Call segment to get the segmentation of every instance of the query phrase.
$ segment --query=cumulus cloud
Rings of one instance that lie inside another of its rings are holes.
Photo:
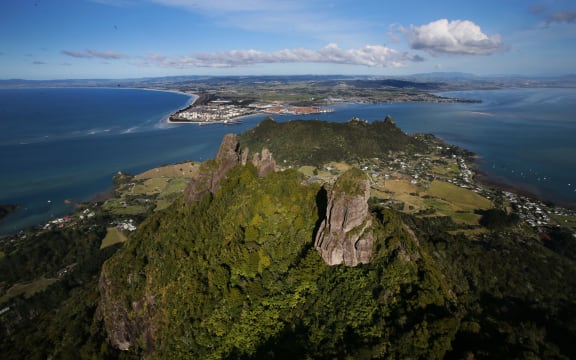
[[[474,23],[468,20],[459,20],[449,21],[446,19],[442,19],[420,26],[412,26],[407,31],[409,39],[412,49],[423,50],[435,55],[442,54],[486,55],[495,53],[503,48],[503,44],[499,35],[495,35],[489,36],[483,33],[480,27]]]
[[[328,63],[337,64],[360,65],[371,67],[403,67],[409,62],[423,61],[423,57],[405,52],[400,52],[382,45],[370,45],[357,49],[342,49],[333,43],[325,47],[318,50],[314,50],[301,48],[280,50],[275,52],[265,52],[254,50],[235,50],[211,53],[197,53],[190,56],[166,57],[159,55],[152,55],[147,58],[147,62],[166,67],[182,68],[199,67],[234,67],[258,64],[283,63]]]
[[[118,59],[127,58],[128,56],[117,52],[111,51],[102,51],[87,49],[83,51],[78,51],[62,50],[61,53],[68,56],[78,58],[88,58],[109,59]]]

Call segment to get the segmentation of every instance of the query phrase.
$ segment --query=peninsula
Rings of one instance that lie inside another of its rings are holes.
[[[451,85],[447,83],[422,80],[381,79],[340,77],[336,78],[326,77],[213,77],[208,79],[175,82],[173,81],[136,84],[130,85],[136,87],[144,85],[163,90],[172,90],[198,96],[192,104],[175,112],[168,117],[168,121],[174,123],[213,124],[233,124],[241,122],[242,117],[255,114],[289,114],[296,115],[331,113],[334,105],[342,103],[430,102],[439,103],[451,103],[458,102],[473,103],[479,101],[474,99],[457,98],[438,95],[438,92],[467,88],[477,88],[486,84]]]
[[[296,115],[319,114],[335,111],[329,107],[313,106],[297,106],[278,101],[268,104],[257,103],[252,100],[244,100],[220,98],[214,94],[202,93],[195,100],[192,104],[183,109],[179,110],[172,114],[168,118],[170,123],[192,123],[200,125],[213,124],[237,124],[241,122],[241,117],[257,114],[287,114]]]

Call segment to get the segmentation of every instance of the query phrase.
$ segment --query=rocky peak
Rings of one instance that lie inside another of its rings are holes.
[[[370,193],[370,185],[367,177],[360,169],[354,168],[339,176],[329,194],[326,214],[326,218],[322,220],[315,241],[315,246],[328,265],[336,265],[343,264],[350,266],[369,263],[371,257],[374,238],[372,230],[372,217],[369,211],[368,204]]]
[[[272,154],[265,146],[260,153],[255,153],[252,160],[253,165],[258,169],[258,173],[260,177],[267,175],[267,174],[275,171],[276,164],[274,158],[273,160]]]
[[[387,115],[384,121],[384,123],[390,125],[397,126],[397,125],[390,115]]]
[[[239,159],[239,145],[238,136],[235,134],[226,134],[223,139],[220,146],[219,150],[216,156],[216,160],[221,160],[235,162],[237,163]]]
[[[239,164],[246,165],[249,152],[248,148],[240,151],[240,144],[237,134],[226,134],[223,139],[218,152],[216,158],[203,163],[200,168],[199,175],[190,181],[185,191],[185,199],[187,203],[192,203],[198,200],[208,193],[214,194],[218,189],[221,182],[226,176],[227,172]],[[264,176],[269,173],[274,171],[276,165],[271,152],[265,147],[261,153],[255,153],[252,159],[252,163],[258,170],[259,176]]]

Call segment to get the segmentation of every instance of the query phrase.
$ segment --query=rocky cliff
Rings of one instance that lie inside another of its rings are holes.
[[[217,191],[221,182],[225,177],[228,171],[239,164],[246,165],[249,154],[249,149],[245,148],[241,150],[237,134],[227,134],[223,139],[215,159],[204,162],[201,167],[199,174],[196,178],[191,180],[185,192],[185,199],[187,203],[192,203],[198,200],[208,193],[213,194]],[[275,171],[276,164],[271,153],[267,148],[263,148],[261,152],[255,152],[252,158],[252,163],[258,170],[259,176],[264,176],[269,173]]]
[[[344,264],[348,266],[355,266],[359,264],[365,264],[370,262],[374,237],[372,230],[372,216],[369,211],[368,204],[370,193],[370,184],[366,176],[361,170],[353,168],[340,176],[329,195],[326,216],[322,221],[315,239],[315,246],[327,264],[334,265]]]
[[[98,286],[101,297],[97,316],[103,320],[109,342],[113,347],[122,351],[144,349],[148,352],[153,351],[156,335],[157,325],[154,321],[155,312],[152,310],[155,303],[155,296],[148,296],[138,301],[132,301],[128,308],[125,302],[112,291],[114,287],[112,283],[113,281],[107,272],[104,269],[101,273]],[[127,282],[129,287],[132,282],[129,276]],[[138,316],[129,315],[129,313],[138,313]]]

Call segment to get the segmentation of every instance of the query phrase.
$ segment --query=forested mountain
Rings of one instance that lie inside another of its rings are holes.
[[[387,156],[390,151],[403,151],[411,153],[424,150],[424,144],[402,132],[396,125],[390,116],[383,121],[378,121],[371,123],[358,119],[353,119],[345,123],[326,122],[317,120],[300,121],[294,120],[287,123],[277,123],[271,118],[266,119],[254,128],[240,135],[240,141],[242,145],[252,150],[259,151],[264,147],[268,148],[278,160],[285,161],[291,164],[320,166],[331,161],[355,161],[377,156]]]
[[[183,195],[167,208],[151,213],[114,255],[105,262],[97,278],[83,278],[84,284],[39,324],[49,342],[35,331],[28,339],[39,341],[26,350],[15,337],[30,328],[13,327],[2,345],[9,357],[100,358],[197,359],[282,359],[481,358],[547,358],[568,359],[576,357],[576,260],[571,233],[559,229],[541,236],[497,200],[492,202],[466,189],[472,207],[470,211],[429,195],[414,194],[402,199],[420,199],[423,203],[458,208],[448,215],[428,208],[421,211],[393,206],[387,193],[374,191],[374,177],[358,167],[365,158],[379,158],[391,164],[397,154],[410,154],[420,159],[430,148],[447,150],[429,137],[412,137],[401,132],[391,119],[370,124],[357,120],[342,124],[307,121],[279,124],[269,119],[244,134],[226,136],[217,157],[202,164]],[[318,166],[333,161],[348,163],[349,167],[325,183],[294,169],[301,165]]]

